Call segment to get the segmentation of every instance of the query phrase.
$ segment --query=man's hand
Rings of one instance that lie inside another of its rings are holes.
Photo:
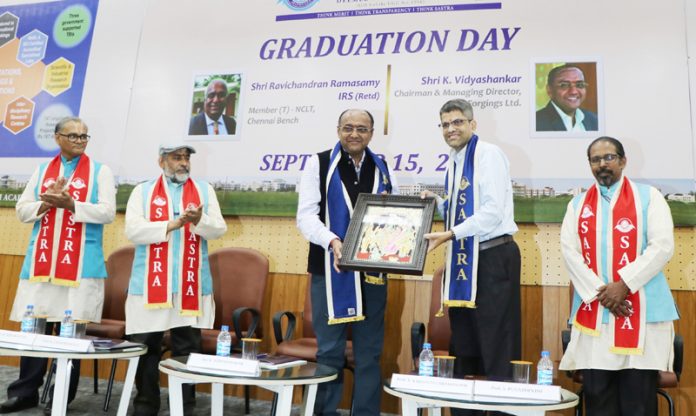
[[[167,233],[178,229],[184,226],[186,224],[182,221],[182,217],[176,218],[178,219],[168,221],[167,226]]]
[[[629,302],[628,301],[623,301],[619,306],[609,311],[613,314],[618,318],[623,317],[630,317],[633,313],[633,309]]]
[[[46,192],[48,193],[55,194],[59,194],[63,192],[64,191],[67,184],[67,179],[63,177],[58,177],[52,185],[47,188]]]
[[[191,222],[195,225],[197,225],[201,218],[202,214],[202,205],[195,208],[190,208],[186,209],[182,216],[180,217],[183,223],[187,223]]]
[[[424,238],[428,241],[428,246],[427,253],[433,250],[442,244],[452,239],[454,235],[452,230],[448,230],[448,231],[428,233],[424,234]]]
[[[331,241],[330,246],[331,249],[334,255],[333,264],[335,271],[340,273],[342,271],[339,269],[338,262],[342,256],[342,242],[337,238],[336,238]]]
[[[608,309],[617,316],[629,316],[632,311],[629,304],[625,303],[626,296],[629,294],[630,290],[622,280],[618,280],[618,281],[610,283],[599,288],[597,298],[601,305]]]
[[[64,177],[59,177],[52,185],[47,188],[45,193],[39,195],[39,198],[43,203],[38,212],[40,214],[45,212],[54,207],[68,210],[74,212],[75,204],[73,199],[65,188],[67,181]]]
[[[435,198],[436,196],[436,194],[429,190],[423,190],[420,195],[421,200],[422,199],[429,198]]]

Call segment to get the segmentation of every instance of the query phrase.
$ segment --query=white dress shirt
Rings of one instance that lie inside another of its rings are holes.
[[[551,103],[561,119],[565,127],[565,130],[571,132],[582,132],[586,131],[585,127],[583,123],[585,116],[583,112],[579,108],[575,110],[575,124],[573,124],[573,117],[568,116],[565,112],[558,107],[552,100]]]
[[[204,111],[204,116],[205,116],[208,135],[216,135],[214,131],[214,120],[211,118]],[[218,131],[217,135],[229,135],[225,125],[222,114],[218,119]]]
[[[474,167],[475,178],[478,184],[478,194],[479,208],[463,222],[452,228],[456,239],[477,235],[482,242],[508,234],[511,235],[517,232],[518,228],[514,221],[513,198],[508,159],[498,146],[479,140],[476,149]],[[455,189],[450,191],[450,198],[454,198],[458,194],[467,145],[458,152],[451,150],[449,158],[454,158],[456,165],[454,176]],[[444,217],[444,200],[438,196],[437,203],[439,212]]]

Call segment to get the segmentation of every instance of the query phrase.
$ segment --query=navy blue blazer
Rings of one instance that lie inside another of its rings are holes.
[[[204,112],[202,112],[191,118],[188,135],[208,135],[206,120]],[[234,135],[236,131],[236,122],[234,118],[222,114],[221,117],[224,123],[226,128],[229,135]]]
[[[536,131],[566,131],[563,121],[550,101],[543,109],[536,112]],[[583,124],[586,131],[598,131],[598,120],[596,114],[587,110],[580,109],[584,116]]]

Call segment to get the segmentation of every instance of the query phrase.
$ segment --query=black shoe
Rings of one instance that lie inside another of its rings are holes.
[[[0,406],[0,413],[2,414],[16,412],[38,406],[38,396],[35,397],[15,397],[9,398],[4,402]]]

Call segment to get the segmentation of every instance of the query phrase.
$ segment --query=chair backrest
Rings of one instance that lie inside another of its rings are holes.
[[[106,279],[105,286],[104,303],[102,315],[102,319],[109,319],[125,321],[125,304],[127,296],[127,291],[130,279],[135,250],[134,246],[124,246],[111,253],[106,262],[106,266],[108,278]]]
[[[445,268],[440,268],[435,273],[432,279],[431,302],[429,314],[429,322],[427,328],[427,339],[431,344],[433,350],[449,350],[449,345],[451,333],[449,318],[447,311],[445,311],[444,316],[440,317],[435,316],[441,307],[441,297],[442,279]]]
[[[302,329],[302,338],[315,338],[316,336],[313,329],[311,293],[311,287],[312,275],[308,273],[307,280],[304,307],[302,315],[302,320],[303,324]]]
[[[233,329],[232,316],[234,310],[241,307],[255,308],[260,314],[262,310],[268,277],[269,267],[268,259],[261,253],[255,249],[229,247],[216,250],[209,255],[209,260],[213,282],[213,288],[216,307],[214,328],[218,328],[222,325],[228,325]],[[240,331],[246,331],[250,323],[250,316],[245,315],[241,325]],[[263,336],[261,320],[254,335],[259,338]]]

